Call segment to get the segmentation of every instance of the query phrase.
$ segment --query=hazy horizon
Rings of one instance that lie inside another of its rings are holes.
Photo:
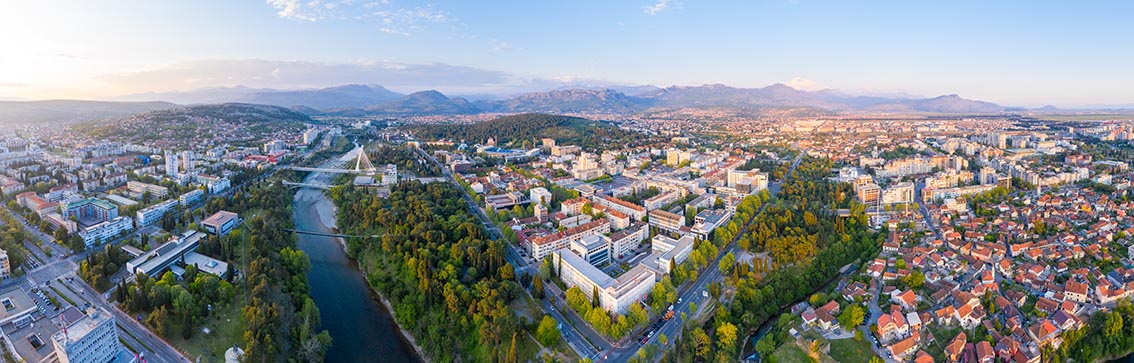
[[[663,0],[648,1],[497,4],[342,0],[280,0],[233,2],[212,0],[192,3],[116,2],[13,2],[0,5],[0,30],[9,35],[0,51],[0,100],[109,99],[138,93],[188,91],[204,88],[240,86],[289,90],[356,84],[380,85],[401,93],[432,89],[453,95],[502,95],[583,86],[653,85],[658,87],[722,84],[740,88],[758,88],[780,82],[801,90],[835,89],[850,94],[904,94],[931,97],[948,94],[1010,106],[1037,107],[1050,104],[1063,108],[1134,105],[1133,76],[1127,64],[1134,50],[1121,46],[1134,31],[1134,25],[1124,20],[1134,3],[1082,4],[1047,2],[854,3],[798,0],[704,3]]]

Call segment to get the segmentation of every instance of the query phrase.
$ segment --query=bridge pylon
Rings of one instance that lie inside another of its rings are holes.
[[[365,150],[362,146],[358,146],[358,156],[356,159],[354,170],[357,173],[361,173],[370,175],[374,175],[376,173],[376,169],[370,160]]]

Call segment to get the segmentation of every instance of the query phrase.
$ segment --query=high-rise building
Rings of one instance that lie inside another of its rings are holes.
[[[177,176],[179,169],[178,155],[170,151],[166,151],[164,157],[165,155],[165,169],[166,175],[171,176]]]
[[[192,151],[183,151],[180,157],[183,170],[188,174],[195,166],[195,157]]]
[[[113,317],[106,309],[99,308],[72,322],[67,322],[64,328],[52,336],[53,343],[57,358],[60,363],[106,363],[114,361],[122,350],[119,340],[116,325]]]

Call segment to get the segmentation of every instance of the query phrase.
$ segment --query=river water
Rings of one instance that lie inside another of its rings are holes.
[[[311,269],[308,278],[311,289],[311,296],[319,308],[323,327],[328,330],[333,339],[333,345],[327,352],[326,359],[327,363],[404,362],[421,362],[420,358],[409,343],[403,338],[389,311],[381,304],[360,273],[357,264],[346,255],[339,239],[330,237],[299,234],[298,247],[310,257]],[[331,232],[335,222],[332,204],[319,189],[304,188],[297,192],[294,199],[295,222],[297,230]],[[304,181],[308,183],[329,184],[331,177],[324,174],[318,175],[313,173]]]

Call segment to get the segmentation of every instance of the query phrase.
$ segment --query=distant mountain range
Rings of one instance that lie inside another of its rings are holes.
[[[1006,108],[992,103],[965,99],[953,94],[932,98],[911,98],[855,96],[832,90],[803,91],[781,84],[758,88],[738,88],[715,84],[699,86],[677,86],[665,88],[650,86],[632,86],[597,89],[567,89],[523,94],[501,99],[472,101],[459,97],[450,97],[432,90],[403,95],[374,85],[350,85],[311,90],[287,91],[243,88],[205,89],[191,92],[133,95],[121,99],[161,99],[181,103],[245,102],[281,106],[311,115],[357,116],[362,115],[469,114],[490,112],[511,113],[527,112],[633,114],[650,110],[705,107],[753,109],[772,108],[803,108],[830,111],[860,111],[898,113],[1002,113]]]
[[[492,113],[531,113],[628,115],[684,108],[728,108],[745,111],[788,109],[806,114],[855,111],[887,113],[995,113],[1027,110],[1008,108],[992,103],[965,99],[953,94],[930,98],[863,96],[848,95],[834,90],[802,91],[779,83],[761,88],[740,88],[714,84],[698,86],[677,86],[662,88],[651,86],[622,86],[603,88],[576,88],[472,100],[461,97],[451,97],[434,90],[403,94],[375,85],[347,85],[317,89],[291,90],[257,89],[244,87],[212,88],[183,92],[137,94],[115,98],[111,101],[0,101],[0,122],[12,123],[79,122],[109,119],[145,112],[169,109],[184,105],[237,103],[279,106],[310,116],[425,115],[446,115]],[[1049,106],[1044,111],[1055,110]]]

